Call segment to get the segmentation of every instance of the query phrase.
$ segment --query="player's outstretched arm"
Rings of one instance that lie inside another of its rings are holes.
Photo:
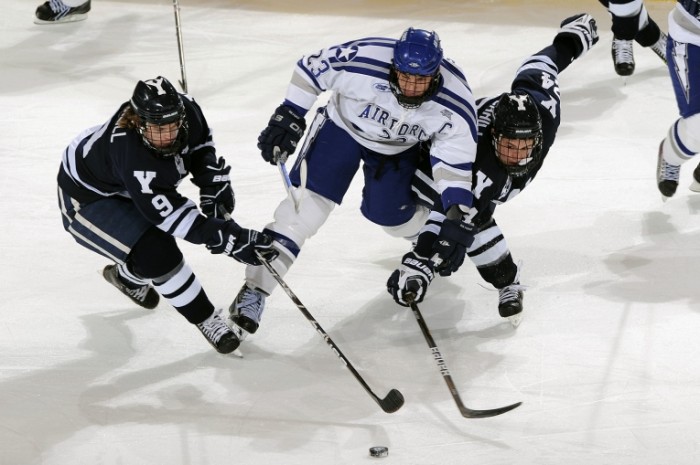
[[[599,40],[596,21],[590,14],[582,13],[565,19],[560,23],[560,28],[554,40],[554,46],[561,45],[570,47],[573,52],[572,60],[583,56]]]

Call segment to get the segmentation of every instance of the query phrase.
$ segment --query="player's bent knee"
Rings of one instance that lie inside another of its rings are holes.
[[[158,278],[171,272],[179,266],[183,260],[183,256],[177,245],[176,241],[174,237],[155,227],[150,227],[134,246],[132,249],[127,262],[131,270],[141,278],[150,279]]]
[[[300,211],[297,213],[295,209],[294,202],[288,197],[281,202],[274,214],[274,222],[267,226],[270,231],[277,233],[287,238],[295,243],[299,248],[303,246],[305,240],[314,235],[326,221],[336,204],[332,201],[320,195],[306,189],[301,205]]]
[[[416,207],[416,212],[410,220],[400,225],[394,226],[383,226],[384,231],[392,237],[403,238],[410,240],[414,240],[427,220],[430,214],[430,209],[420,205]]]

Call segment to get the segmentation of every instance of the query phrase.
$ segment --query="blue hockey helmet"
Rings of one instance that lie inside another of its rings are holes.
[[[391,89],[400,105],[406,108],[417,108],[436,93],[441,83],[440,67],[443,57],[443,53],[437,33],[420,29],[408,28],[402,35],[395,45],[392,64],[389,75],[389,81]],[[412,94],[406,89],[417,86],[422,87],[419,94]]]
[[[419,29],[407,28],[397,42],[394,51],[393,65],[396,70],[403,73],[426,76],[431,76],[435,75],[441,63],[443,56],[443,51],[440,44],[440,40],[436,32]]]
[[[130,104],[140,121],[138,130],[146,147],[159,156],[169,156],[179,151],[187,137],[187,126],[185,120],[185,110],[182,98],[172,84],[165,77],[159,76],[155,78],[138,82],[131,97]],[[148,126],[156,126],[169,125],[176,122],[178,130],[177,137],[168,144],[164,144],[154,138],[154,134],[160,134]]]

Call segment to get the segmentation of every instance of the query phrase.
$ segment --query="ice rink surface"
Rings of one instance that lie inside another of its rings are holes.
[[[636,47],[637,72],[625,80],[615,75],[610,55],[610,21],[602,5],[593,0],[351,1],[346,2],[181,0],[189,92],[199,101],[214,132],[218,150],[233,167],[237,222],[262,229],[285,194],[276,170],[259,158],[255,139],[284,95],[295,61],[304,53],[364,36],[398,36],[408,25],[438,31],[446,54],[461,64],[477,97],[506,92],[520,61],[550,43],[563,18],[587,10],[599,20],[600,44],[560,75],[563,115],[558,137],[537,180],[517,199],[498,208],[496,216],[516,259],[524,261],[525,319],[516,331],[497,315],[497,293],[487,287],[469,262],[453,277],[435,280],[421,309],[466,404],[472,408],[492,408],[522,400],[523,406],[498,418],[470,420],[461,418],[411,313],[397,306],[385,291],[385,282],[410,244],[388,236],[361,216],[359,179],[319,233],[308,242],[286,280],[379,396],[399,388],[407,402],[393,415],[380,410],[281,290],[270,296],[260,331],[242,345],[243,359],[216,354],[195,328],[164,302],[154,312],[136,308],[99,276],[106,261],[78,246],[62,228],[55,195],[55,177],[63,148],[80,130],[104,122],[130,95],[137,80],[163,75],[175,83],[180,76],[171,1],[96,1],[85,22],[42,27],[32,24],[35,1],[6,0],[0,22],[1,227],[0,232],[0,465],[172,465],[259,464],[312,465],[377,463],[406,465],[525,464],[690,465],[700,463],[700,307],[697,265],[700,254],[700,196],[687,190],[694,164],[684,165],[678,194],[664,204],[655,186],[656,150],[677,112],[667,70],[650,50]],[[244,266],[181,241],[187,259],[217,306],[227,307],[243,283]],[[647,2],[651,14],[665,31],[672,2]],[[369,458],[369,446],[389,446],[388,458]],[[196,200],[197,189],[186,180],[183,191]]]

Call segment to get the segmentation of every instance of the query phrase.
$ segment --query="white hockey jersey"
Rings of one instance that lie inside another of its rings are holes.
[[[365,38],[324,49],[316,53],[303,56],[298,62],[286,95],[286,101],[306,111],[313,106],[320,94],[326,91],[332,91],[327,107],[328,116],[335,124],[344,129],[361,145],[375,152],[386,155],[395,155],[422,141],[431,140],[431,161],[434,176],[445,210],[452,205],[472,206],[472,165],[475,159],[477,133],[476,115],[474,98],[463,72],[451,60],[443,59],[440,69],[442,84],[434,95],[415,109],[407,109],[400,105],[390,89],[389,74],[396,39],[382,38]]]

